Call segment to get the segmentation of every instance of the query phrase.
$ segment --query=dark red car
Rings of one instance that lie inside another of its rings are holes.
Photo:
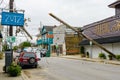
[[[32,52],[21,52],[19,57],[18,60],[18,64],[22,67],[27,65],[28,66],[35,66],[33,67],[37,68],[39,59],[37,58],[36,53]]]

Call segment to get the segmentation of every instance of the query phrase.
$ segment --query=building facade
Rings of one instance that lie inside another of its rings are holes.
[[[53,28],[53,33],[54,35],[52,47],[52,53],[56,53],[56,46],[55,48],[56,44],[59,48],[59,53],[63,55],[76,54],[77,54],[81,51],[78,50],[80,50],[79,47],[78,43],[79,45],[79,41],[80,37],[79,39],[77,33],[72,30],[68,28],[64,25],[59,25],[61,26],[57,26]]]
[[[82,28],[83,32],[83,34],[84,34],[90,37],[96,41],[97,42],[104,46],[104,47],[116,55],[118,55],[119,54],[120,56],[120,49],[119,51],[120,47],[120,2],[119,0],[109,5],[110,8],[115,8],[115,15],[111,17],[105,19],[91,24],[86,25]],[[107,57],[108,53],[103,50],[90,42],[90,41],[85,39],[79,44],[82,45],[85,47],[85,52],[89,52],[89,53],[92,57],[93,58],[97,58],[100,52],[101,53],[105,53]]]
[[[55,26],[43,26],[40,31],[40,33],[41,37],[37,40],[37,45],[41,46],[43,48],[48,50],[47,53],[47,55],[45,56],[50,57],[51,49],[51,44],[53,44],[53,27]]]
[[[62,25],[58,26],[57,26],[53,28],[53,35],[54,33],[53,44],[51,45],[52,47],[52,53],[55,54],[56,54],[56,50],[57,52],[56,47],[57,46],[58,46],[58,50],[59,54],[63,54],[66,55],[66,51],[65,38],[65,34],[66,26]]]

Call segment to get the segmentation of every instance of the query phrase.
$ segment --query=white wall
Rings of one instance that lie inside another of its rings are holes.
[[[53,40],[53,44],[51,45],[57,45],[55,44],[59,45],[63,45],[63,54],[66,55],[66,51],[65,38],[65,34],[66,26],[62,25],[58,26],[54,28],[53,29],[53,33],[54,37]]]
[[[108,57],[109,54],[97,46],[96,45],[92,45],[92,50],[91,52],[91,48],[90,45],[86,45],[84,46],[85,48],[85,52],[89,52],[90,55],[91,53],[92,52],[92,58],[98,58],[99,53],[102,53],[100,52],[104,53],[106,53],[104,54]],[[120,43],[115,43],[111,44],[105,44],[101,45],[103,46],[107,49],[115,54],[115,55],[118,54],[120,55]]]
[[[57,44],[55,43],[59,44],[63,44],[65,41],[65,26],[61,25],[62,26],[58,26],[53,29],[54,38],[53,39],[53,44]]]
[[[120,43],[114,43],[113,46],[113,50],[114,54],[120,54]]]

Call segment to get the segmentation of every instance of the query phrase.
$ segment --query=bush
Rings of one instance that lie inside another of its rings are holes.
[[[116,59],[120,61],[120,55],[116,55]]]
[[[99,56],[100,59],[106,59],[106,55],[104,53],[100,53]]]
[[[0,52],[0,59],[3,59],[3,52]]]
[[[18,65],[14,63],[13,63],[8,67],[8,71],[9,75],[15,77],[15,76],[19,76],[21,73],[21,67]]]
[[[109,54],[108,56],[109,60],[112,60],[113,59],[112,55]]]

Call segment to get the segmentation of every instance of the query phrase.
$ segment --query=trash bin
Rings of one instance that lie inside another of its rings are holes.
[[[5,51],[5,72],[8,72],[8,68],[11,64],[13,60],[13,50],[9,50],[11,49]]]

